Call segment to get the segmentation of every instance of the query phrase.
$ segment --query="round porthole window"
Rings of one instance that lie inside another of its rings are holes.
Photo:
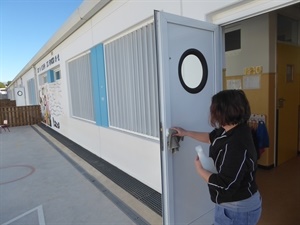
[[[208,68],[206,60],[202,53],[199,50],[195,49],[189,49],[183,53],[180,59],[178,67],[178,72],[180,81],[185,90],[191,93],[195,94],[200,92],[205,86],[207,81],[208,73]]]
[[[18,91],[17,94],[18,96],[22,96],[23,94],[23,92],[22,91]]]

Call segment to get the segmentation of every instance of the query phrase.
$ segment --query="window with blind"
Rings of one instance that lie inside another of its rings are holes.
[[[40,75],[39,76],[39,84],[40,86],[46,84],[47,82],[47,74],[45,73]]]
[[[28,90],[29,98],[29,104],[31,105],[35,105],[39,104],[37,102],[36,94],[35,79],[33,78],[27,81]]]
[[[109,124],[110,126],[131,132],[157,138],[159,135],[158,87],[157,76],[155,39],[154,28],[153,24],[150,24],[109,43],[105,44],[105,55],[107,82],[107,90],[109,106]]]
[[[68,62],[69,75],[70,93],[71,102],[72,116],[92,121],[95,121],[94,114],[93,98],[92,81],[91,66],[90,57],[90,53],[88,53]]]

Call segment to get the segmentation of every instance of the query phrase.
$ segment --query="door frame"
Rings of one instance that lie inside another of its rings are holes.
[[[239,21],[247,19],[263,14],[278,10],[278,9],[282,8],[299,3],[299,0],[288,0],[280,1],[267,0],[263,1],[239,1],[228,6],[211,12],[206,15],[206,21],[210,22],[214,24],[221,25],[221,26],[230,24],[235,23]]]

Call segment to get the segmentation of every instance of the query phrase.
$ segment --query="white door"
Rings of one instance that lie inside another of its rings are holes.
[[[16,106],[24,106],[26,105],[25,98],[25,91],[24,87],[17,87],[19,88],[14,88],[15,99],[16,101]]]
[[[164,224],[198,224],[209,225],[213,224],[214,204],[211,202],[207,185],[196,173],[194,166],[194,160],[196,157],[195,146],[201,144],[205,151],[208,151],[208,146],[186,137],[180,144],[179,151],[171,150],[168,146],[168,129],[175,126],[179,126],[189,130],[206,131],[213,130],[209,123],[209,109],[212,95],[221,90],[222,80],[221,63],[221,43],[220,29],[218,26],[204,22],[156,11],[155,18],[156,35],[158,48],[157,49],[159,74],[160,110],[161,136],[162,175],[163,191],[162,195],[163,201],[163,216]]]

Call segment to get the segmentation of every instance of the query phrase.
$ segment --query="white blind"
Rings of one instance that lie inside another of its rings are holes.
[[[72,108],[72,115],[81,118],[93,121],[95,121],[94,116],[93,98],[92,93],[92,82],[91,71],[90,54],[86,54],[69,62],[68,64],[69,72],[70,93]]]
[[[154,137],[158,137],[159,132],[158,123],[158,90],[155,41],[154,28],[153,23],[144,27],[105,45],[105,57],[108,91],[109,113],[109,122],[111,126],[141,134]]]
[[[29,104],[32,105],[37,105],[36,91],[35,82],[34,78],[33,78],[27,81],[28,90],[29,98]]]

